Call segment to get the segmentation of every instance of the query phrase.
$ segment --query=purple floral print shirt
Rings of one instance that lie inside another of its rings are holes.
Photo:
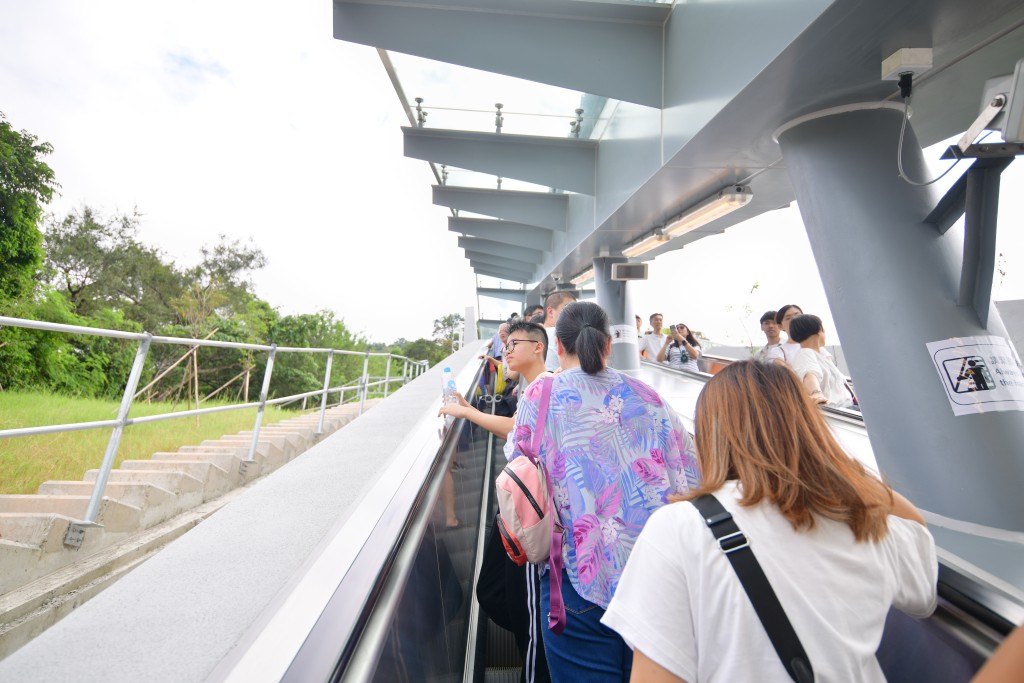
[[[549,475],[560,522],[566,529],[563,545],[564,564],[574,588],[582,597],[606,609],[637,537],[653,511],[666,503],[669,495],[686,492],[699,486],[698,465],[693,441],[677,414],[645,383],[610,368],[591,376],[577,367],[554,376],[546,424],[539,455]],[[509,461],[522,455],[517,443],[530,443],[537,420],[542,381],[533,382],[520,400],[513,434],[504,447]]]

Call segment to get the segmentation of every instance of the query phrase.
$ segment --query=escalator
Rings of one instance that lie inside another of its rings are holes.
[[[504,460],[501,441],[464,421],[457,421],[449,432],[409,515],[393,542],[393,550],[372,580],[372,589],[347,642],[338,643],[331,615],[351,611],[343,593],[336,594],[282,679],[293,683],[313,681],[371,681],[381,683],[435,681],[483,683],[519,681],[519,659],[512,635],[492,623],[478,608],[473,590],[486,530],[494,512],[493,481]],[[890,615],[878,656],[889,681],[967,681],[1013,627],[1024,620],[1024,605],[1006,591],[945,562],[940,566],[939,607],[929,620],[916,620],[895,611]],[[448,528],[448,505],[452,494],[459,527]]]

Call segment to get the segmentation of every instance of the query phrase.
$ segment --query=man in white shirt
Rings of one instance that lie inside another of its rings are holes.
[[[753,354],[754,359],[763,362],[771,362],[770,354],[776,349],[776,355],[781,352],[781,329],[779,325],[776,321],[776,311],[767,311],[760,317],[760,324],[762,331],[765,335],[767,344]]]
[[[650,322],[653,329],[653,332],[644,335],[640,343],[640,349],[641,357],[652,362],[656,362],[659,353],[663,347],[666,341],[666,335],[663,334],[663,316],[659,313],[655,313],[650,316]]]
[[[555,345],[555,327],[561,311],[564,306],[577,300],[576,292],[565,290],[556,290],[548,295],[545,301],[545,308],[546,314],[544,325],[548,335],[549,344],[545,364],[547,370],[553,372],[560,367]]]

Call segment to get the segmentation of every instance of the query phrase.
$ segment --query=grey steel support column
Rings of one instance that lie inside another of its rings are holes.
[[[612,343],[609,365],[617,370],[630,371],[639,369],[639,353],[634,313],[629,292],[628,281],[611,281],[612,263],[626,263],[630,260],[625,257],[603,257],[594,259],[593,264],[597,297],[597,302],[608,314],[612,330]]]
[[[932,189],[912,186],[896,177],[896,153],[903,112],[888,108],[823,112],[782,127],[779,141],[847,360],[862,406],[875,456],[886,479],[923,509],[959,520],[1017,532],[1024,530],[1024,497],[1019,493],[1024,474],[1024,416],[1014,411],[955,416],[925,343],[974,335],[1008,335],[994,306],[984,327],[971,305],[959,306],[963,232],[959,229],[940,234],[932,225],[921,222],[935,204]],[[913,131],[908,127],[902,155],[907,176],[923,181],[931,175]]]

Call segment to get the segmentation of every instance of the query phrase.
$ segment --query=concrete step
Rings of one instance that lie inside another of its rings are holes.
[[[180,452],[188,454],[219,452],[233,454],[241,460],[247,458],[251,445],[251,437],[247,439],[228,437],[223,437],[218,440],[205,440],[200,446],[184,447]],[[257,469],[261,475],[268,473],[280,467],[291,459],[287,451],[281,449],[269,442],[259,441],[253,458],[257,464]]]
[[[0,659],[4,658],[122,576],[174,539],[185,533],[241,493],[240,489],[214,501],[199,506],[182,515],[88,555],[73,554],[74,561],[37,579],[27,582],[15,589],[0,594]],[[0,540],[0,565],[5,558],[28,550],[40,554],[40,549],[27,546],[10,548],[19,544]]]
[[[287,432],[264,428],[260,432],[258,441],[267,441],[276,445],[286,453],[289,460],[298,453],[305,449],[305,441],[298,433],[292,432]],[[253,433],[250,429],[233,435],[222,437],[221,440],[228,440],[233,437],[238,438],[247,443],[251,442]]]
[[[78,520],[84,519],[89,501],[89,495],[26,495],[10,494],[0,496],[0,513],[54,513]],[[96,521],[110,532],[128,532],[138,530],[142,519],[142,509],[110,498],[104,498],[101,503],[99,513]]]
[[[283,439],[264,438],[262,434],[257,442],[256,455],[265,457],[272,463],[278,463],[282,464],[290,460],[296,454]],[[247,455],[252,440],[251,435],[247,437],[239,435],[228,435],[216,440],[202,441],[201,446],[244,448]]]
[[[176,471],[166,471],[128,470],[116,469],[111,471],[108,480],[108,486],[113,483],[137,483],[150,484],[171,492],[176,496],[184,509],[190,509],[202,503],[204,492],[204,482],[184,472]],[[88,470],[84,477],[84,482],[95,482],[98,476],[99,470]]]
[[[121,463],[121,470],[138,470],[172,472],[176,471],[183,472],[203,482],[203,496],[204,502],[217,498],[233,488],[241,482],[241,477],[237,471],[229,472],[209,461],[195,459],[174,461],[160,460],[126,460]]]
[[[2,512],[0,516],[0,596],[40,577],[55,571],[79,558],[86,557],[109,545],[130,537],[138,531],[115,531],[111,529],[91,529],[85,534],[81,547],[76,549],[62,545],[69,524],[78,519],[61,514],[42,512]]]
[[[141,510],[140,528],[147,528],[179,514],[185,510],[177,496],[170,491],[148,483],[112,482],[108,481],[103,493],[105,498],[109,498]],[[73,481],[47,481],[38,488],[38,495],[85,497],[92,496],[95,482]]]
[[[259,477],[261,473],[261,469],[259,459],[255,466],[247,467],[243,473],[241,466],[243,458],[233,453],[220,450],[215,450],[206,451],[198,450],[190,453],[170,452],[160,452],[152,454],[151,459],[155,461],[204,461],[212,463],[229,473],[233,473],[239,477],[239,485],[244,485]]]

